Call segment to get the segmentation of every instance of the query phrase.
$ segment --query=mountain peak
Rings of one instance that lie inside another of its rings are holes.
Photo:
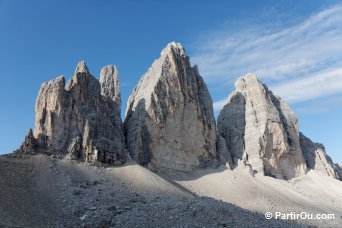
[[[124,124],[127,146],[131,156],[134,159],[140,164],[148,167],[154,170],[163,171],[177,170],[188,171],[198,168],[217,165],[216,154],[216,129],[214,117],[212,101],[208,89],[198,71],[197,67],[191,68],[190,59],[185,55],[185,51],[181,44],[173,42],[167,45],[161,53],[161,57],[155,61],[149,69],[142,77],[132,93],[127,104],[126,117]]]
[[[75,70],[75,75],[78,73],[84,73],[89,74],[89,71],[87,66],[86,65],[85,61],[80,61],[77,66]]]
[[[161,56],[166,55],[170,53],[173,53],[178,56],[186,56],[185,51],[185,50],[182,45],[181,43],[178,43],[174,41],[167,44],[167,46],[162,50],[161,55]]]
[[[117,66],[112,64],[108,64],[110,65],[105,66],[101,69],[101,73],[102,71],[107,72],[116,72],[117,70]]]
[[[117,67],[114,65],[107,65],[101,69],[99,83],[100,81],[101,87],[101,93],[102,95],[111,97],[113,100],[118,102],[118,108],[120,113],[121,101],[120,88],[119,73]]]
[[[306,174],[306,167],[299,141],[299,137],[297,119],[293,112],[287,104],[279,99],[258,79],[256,75],[250,73],[238,79],[235,85],[236,89],[229,97],[219,115],[218,120],[218,132],[226,141],[228,149],[232,156],[234,165],[239,165],[238,160],[242,160],[244,163],[249,165],[254,172],[256,172],[282,179],[289,179]]]
[[[235,85],[236,89],[240,91],[247,87],[245,86],[256,85],[262,85],[262,84],[255,73],[247,73],[246,75],[239,78],[238,79],[235,83]]]

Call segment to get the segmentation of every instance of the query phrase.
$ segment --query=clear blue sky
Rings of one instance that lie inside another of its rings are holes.
[[[101,67],[110,64],[116,64],[119,70],[122,88],[123,110],[125,110],[127,98],[142,75],[159,55],[162,48],[171,41],[182,42],[193,64],[198,64],[200,72],[208,85],[213,97],[216,115],[222,103],[233,89],[233,83],[238,77],[250,72],[256,72],[269,88],[289,102],[298,116],[301,131],[313,140],[324,143],[328,152],[335,162],[342,162],[342,140],[342,107],[342,35],[341,5],[334,1],[237,1],[176,1],[89,1],[74,0],[56,1],[30,1],[0,0],[0,125],[0,153],[10,152],[17,148],[23,140],[28,129],[34,127],[34,110],[35,100],[41,83],[62,74],[69,80],[79,60],[85,60],[92,74],[98,77]]]

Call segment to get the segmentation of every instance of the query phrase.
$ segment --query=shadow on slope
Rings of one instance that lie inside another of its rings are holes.
[[[120,167],[96,167],[83,163],[76,163],[64,160],[53,159],[39,154],[25,160],[8,158],[0,158],[0,226],[33,227],[55,227],[59,226],[74,227],[84,226],[89,227],[219,227],[295,227],[300,226],[292,222],[275,220],[266,220],[263,214],[252,212],[231,204],[205,197],[197,197],[177,185],[172,184],[148,170],[131,162]]]

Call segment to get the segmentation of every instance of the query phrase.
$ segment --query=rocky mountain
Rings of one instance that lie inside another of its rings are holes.
[[[101,71],[100,81],[90,74],[85,62],[81,61],[77,66],[74,74],[70,80],[66,83],[64,77],[60,76],[53,80],[42,83],[36,102],[36,120],[34,134],[31,129],[19,151],[26,153],[41,153],[66,155],[73,159],[78,159],[94,163],[101,162],[112,164],[122,164],[125,160],[125,150],[123,133],[121,127],[122,123],[120,115],[120,109],[121,103],[118,72],[115,66],[110,66],[104,67]]]
[[[299,137],[301,146],[307,166],[307,167],[311,169],[316,170],[324,174],[337,179],[342,179],[341,173],[340,175],[339,173],[339,169],[340,169],[338,164],[334,164],[330,157],[326,154],[325,148],[322,144],[313,142],[308,138],[301,133],[300,133]]]
[[[127,147],[132,158],[142,165],[148,166],[152,170],[166,171],[173,170],[190,170],[210,166],[217,164],[216,155],[216,129],[213,111],[212,99],[204,82],[198,71],[197,66],[192,67],[189,58],[181,44],[172,42],[162,50],[160,58],[153,63],[148,72],[144,74],[136,87],[130,96],[127,104],[126,117],[124,125]]]
[[[121,100],[119,75],[116,66],[108,65],[101,70],[99,80],[92,76],[84,62],[78,64],[74,74],[68,82],[61,76],[42,84],[36,102],[36,120],[34,132],[31,128],[17,153],[0,156],[0,227],[222,227],[341,227],[339,219],[286,219],[264,217],[270,213],[273,217],[280,211],[283,215],[304,210],[309,215],[321,214],[339,216],[342,212],[342,182],[334,179],[342,179],[342,166],[332,162],[323,145],[313,142],[299,131],[297,118],[288,105],[272,93],[253,73],[242,77],[235,83],[236,90],[230,94],[218,118],[217,127],[214,119],[212,99],[197,67],[190,64],[190,60],[181,44],[172,42],[162,50],[161,55],[141,78],[128,100],[125,120],[123,124],[121,118]],[[289,180],[281,181],[274,178]]]
[[[217,130],[213,112],[212,100],[206,85],[199,73],[197,66],[191,66],[190,60],[181,44],[172,42],[163,49],[160,56],[142,77],[129,97],[124,124],[121,119],[121,102],[119,74],[115,65],[109,65],[101,69],[99,81],[90,74],[86,64],[82,61],[78,64],[72,78],[66,83],[63,75],[42,84],[36,102],[36,119],[34,132],[30,129],[18,152],[26,154],[44,153],[62,155],[68,158],[95,163],[121,164],[125,162],[128,153],[137,163],[155,171],[167,172],[172,171],[188,171],[210,167],[217,167],[220,163],[231,169],[241,165],[249,167],[251,172],[283,179],[289,179],[306,174],[307,169],[313,169],[336,179],[342,179],[342,168],[333,162],[326,153],[323,145],[316,143],[299,133],[297,118],[288,105],[260,82],[256,75],[252,74],[239,78],[235,84],[236,90],[230,94],[218,117]]]
[[[222,149],[222,141],[220,147],[225,153],[229,152],[232,158],[233,164],[235,166],[242,163],[251,167],[252,171],[282,179],[288,179],[306,174],[306,165],[300,145],[297,119],[287,104],[269,90],[266,85],[262,84],[254,74],[247,74],[246,76],[239,78],[235,84],[236,90],[231,93],[219,115],[218,120],[218,138],[222,137],[225,141],[226,148]]]

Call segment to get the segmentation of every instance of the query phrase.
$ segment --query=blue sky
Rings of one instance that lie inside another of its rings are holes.
[[[98,77],[101,67],[110,64],[117,64],[120,74],[124,113],[127,98],[142,75],[159,55],[162,48],[171,41],[182,42],[193,64],[198,64],[200,72],[207,83],[213,98],[216,116],[223,101],[234,88],[234,82],[238,77],[254,71],[270,89],[287,100],[299,118],[300,130],[314,141],[322,142],[335,162],[342,163],[341,142],[342,131],[342,6],[336,1],[217,1],[184,1],[179,0],[167,1],[89,1],[74,0],[56,1],[32,1],[0,0],[0,127],[0,153],[10,152],[18,147],[23,140],[28,128],[34,128],[34,110],[35,100],[41,83],[62,74],[69,80],[79,60],[85,60],[92,74]]]

